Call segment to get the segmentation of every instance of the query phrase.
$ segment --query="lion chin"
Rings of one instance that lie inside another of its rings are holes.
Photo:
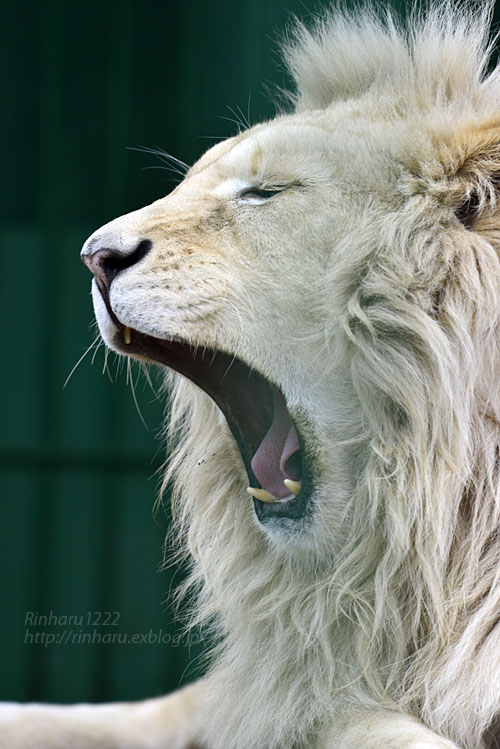
[[[117,353],[163,366],[171,399],[168,423],[170,461],[165,481],[172,484],[176,540],[192,571],[184,589],[197,603],[192,624],[214,635],[211,666],[203,680],[173,695],[128,706],[7,708],[0,715],[0,747],[27,747],[74,746],[231,749],[492,748],[500,737],[500,230],[500,68],[486,72],[492,3],[436,3],[410,18],[408,31],[371,11],[331,12],[310,29],[297,24],[283,52],[295,84],[289,111],[208,149],[172,193],[99,229],[85,243],[81,257],[94,275],[91,293],[103,340]]]

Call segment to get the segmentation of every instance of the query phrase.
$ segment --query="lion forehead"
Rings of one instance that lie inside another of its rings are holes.
[[[327,150],[324,146],[325,137],[331,139],[331,127],[324,122],[324,116],[319,113],[316,117],[301,115],[293,115],[283,116],[271,122],[258,125],[243,133],[211,148],[195,164],[187,175],[186,184],[190,183],[204,186],[214,191],[219,197],[227,197],[250,186],[256,186],[262,181],[278,180],[282,182],[296,177],[300,171],[312,176],[319,166],[324,167],[328,161],[325,157]]]

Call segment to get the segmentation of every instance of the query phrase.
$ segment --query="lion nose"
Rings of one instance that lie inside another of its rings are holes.
[[[94,250],[92,246],[84,247],[81,258],[95,277],[99,287],[109,292],[112,282],[120,272],[134,265],[143,259],[150,252],[152,245],[151,240],[145,239],[141,239],[131,251],[124,251],[113,247],[97,246]]]

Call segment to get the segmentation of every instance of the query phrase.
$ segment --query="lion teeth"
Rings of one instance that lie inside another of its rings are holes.
[[[297,497],[300,493],[302,489],[302,482],[300,481],[296,481],[288,479],[285,479],[283,483],[286,487],[288,489]]]
[[[278,501],[278,498],[270,493],[263,489],[259,489],[250,487],[246,490],[251,496],[263,502],[268,503],[273,503]]]
[[[124,341],[127,345],[131,343],[131,331],[129,327],[125,326],[122,327],[122,332]]]

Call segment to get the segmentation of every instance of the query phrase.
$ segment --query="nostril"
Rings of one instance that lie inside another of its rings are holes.
[[[145,239],[140,241],[133,252],[129,254],[125,254],[113,248],[101,248],[91,254],[82,256],[82,260],[89,268],[96,278],[99,285],[103,285],[108,291],[114,278],[123,270],[136,264],[146,256],[152,247],[152,241]]]
[[[98,255],[103,254],[101,258],[96,258],[106,277],[107,285],[109,287],[116,276],[123,270],[134,265],[144,258],[151,248],[151,240],[142,240],[131,254],[127,255],[123,255],[116,251],[111,249],[105,249],[98,251]]]

